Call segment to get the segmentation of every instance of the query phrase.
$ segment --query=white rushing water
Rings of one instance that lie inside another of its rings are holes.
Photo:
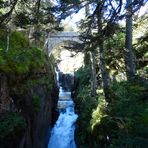
[[[60,86],[59,94],[58,109],[60,114],[58,119],[56,123],[51,132],[51,136],[49,140],[48,147],[49,148],[76,148],[76,143],[75,145],[74,137],[75,123],[77,119],[77,114],[75,114],[74,109],[74,105],[73,101],[71,97],[71,92],[65,92]],[[57,77],[59,77],[58,75]]]

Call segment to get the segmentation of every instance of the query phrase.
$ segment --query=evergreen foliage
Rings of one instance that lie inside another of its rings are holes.
[[[12,113],[8,112],[9,113],[1,114],[0,123],[0,140],[1,146],[2,148],[6,148],[8,144],[10,146],[9,144],[11,143],[11,147],[17,147],[18,143],[21,139],[26,128],[26,123],[24,117],[23,118],[20,114],[16,113]]]
[[[91,95],[90,86],[83,86],[83,88],[79,89],[82,91],[77,91],[78,95],[75,100],[76,105],[75,109],[79,116],[78,119],[76,127],[76,142],[78,146],[78,147],[83,148],[88,148],[93,145],[90,143],[93,141],[90,141],[95,139],[92,139],[91,130],[91,123],[90,125],[91,118],[91,114],[93,110],[96,106],[97,102],[95,97],[91,97]]]
[[[85,87],[85,86],[89,85],[91,77],[91,72],[90,65],[85,66],[87,67],[82,67],[79,69],[78,70],[75,75],[76,78],[79,86],[78,88],[81,90],[81,88]],[[80,84],[82,85],[79,85]]]
[[[109,104],[106,103],[103,95],[99,93],[96,97],[98,97],[98,101],[94,100],[94,99],[90,94],[90,88],[86,86],[79,90],[78,94],[75,100],[76,104],[76,112],[77,110],[79,115],[76,132],[78,147],[83,148],[83,147],[87,148],[91,147],[95,148],[110,147],[128,147],[126,148],[135,147],[140,148],[147,147],[147,141],[148,137],[147,133],[148,125],[148,115],[147,117],[148,111],[147,90],[147,86],[141,83],[137,82],[132,82],[125,81],[113,83],[110,89],[111,90],[112,102]]]
[[[25,128],[26,126],[25,119],[21,116],[19,114],[13,113],[8,113],[7,115],[0,119],[0,134],[1,132],[0,136],[0,140],[2,138],[10,137],[8,138],[15,137],[19,137],[22,133],[22,132]]]
[[[9,73],[24,74],[34,70],[37,69],[41,68],[45,63],[45,59],[46,57],[44,53],[39,49],[35,47],[31,47],[29,44],[29,41],[20,33],[15,31],[11,33],[10,40],[10,48],[6,53],[6,35],[4,31],[2,29],[2,33],[0,36],[1,40],[0,51],[0,71],[5,73]]]

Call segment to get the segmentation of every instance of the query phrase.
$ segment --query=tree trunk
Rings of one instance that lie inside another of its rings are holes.
[[[8,26],[6,29],[7,34],[6,32],[7,37],[6,48],[6,53],[9,49],[10,45],[10,28]]]
[[[4,23],[4,21],[8,20],[6,19],[12,19],[10,17],[14,10],[18,2],[18,0],[13,0],[12,5],[10,8],[10,10],[6,13],[0,16],[0,25]]]
[[[40,31],[39,20],[40,16],[40,12],[41,0],[37,0],[36,4],[35,8],[36,6],[36,14],[35,18],[36,16],[35,21],[34,31],[35,35],[34,40],[35,38],[35,44],[39,46],[40,41],[39,43],[40,36],[38,36]]]
[[[103,89],[106,101],[109,102],[110,102],[109,93],[109,89],[108,76],[105,64],[105,57],[104,52],[103,41],[100,41],[99,45],[100,57],[100,63],[101,73],[103,85]]]
[[[97,81],[96,78],[96,64],[95,60],[94,51],[89,51],[91,66],[91,93],[94,97],[96,94]],[[90,14],[89,11],[89,5],[86,5],[85,8],[85,12],[87,18]],[[87,33],[90,33],[91,35],[91,30]]]
[[[96,68],[95,64],[96,66],[95,61],[95,57],[93,52],[91,51],[89,52],[90,56],[91,66],[91,72],[92,70],[91,75],[92,80],[91,83],[91,93],[93,96],[96,95],[96,85],[97,84],[96,80],[97,82],[96,77]]]
[[[89,13],[89,6],[90,5],[86,4],[85,9],[85,14],[87,18],[90,14]]]
[[[132,79],[134,77],[135,73],[135,66],[134,55],[132,49],[132,6],[130,5],[132,2],[132,0],[126,0],[127,4],[127,8],[126,21],[126,31],[125,46],[125,63],[126,69],[127,79]]]
[[[103,8],[105,1],[103,2],[100,1],[98,4],[97,8],[96,9],[97,15],[98,21],[97,19],[98,30],[98,34],[99,36],[98,41],[99,45],[100,59],[101,77],[102,76],[103,89],[105,97],[105,99],[107,102],[111,102],[110,98],[109,97],[109,89],[108,76],[105,63],[104,46],[103,48],[104,44],[104,41],[103,43],[104,37],[104,35],[102,33],[103,28],[102,24],[102,20],[103,14],[104,13]]]

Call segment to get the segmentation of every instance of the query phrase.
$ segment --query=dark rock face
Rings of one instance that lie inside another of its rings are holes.
[[[9,96],[9,91],[8,80],[6,76],[7,75],[1,74],[0,75],[0,114],[3,113],[7,112],[8,111],[12,111],[16,109],[12,107],[14,107],[13,99]]]
[[[34,136],[33,147],[36,148],[46,148],[48,143],[48,139],[49,133],[48,133],[53,125],[54,125],[57,115],[56,110],[58,94],[56,86],[55,88],[54,86],[52,90],[49,94],[49,92],[50,91],[46,90],[45,94],[44,91],[43,92],[45,95],[42,98],[41,107],[38,115],[36,124],[36,128],[34,132]]]
[[[63,74],[61,71],[59,77],[60,85],[67,91],[71,91],[74,83],[74,79],[73,75],[69,74]]]
[[[48,91],[48,88],[44,88],[40,86],[36,86],[28,92],[29,93],[25,95],[23,99],[26,106],[23,105],[23,109],[22,111],[24,115],[27,120],[28,126],[21,143],[21,147],[24,148],[46,148],[47,146],[49,132],[56,119],[56,115],[57,117],[55,110],[56,110],[57,98],[57,88],[55,87],[53,87],[52,92]],[[34,108],[30,100],[32,100],[32,95],[33,97],[34,93],[38,95],[40,98],[40,107],[38,111],[34,111]]]
[[[3,141],[5,139],[0,139],[0,146],[2,148],[47,148],[49,133],[51,128],[54,124],[58,116],[58,112],[57,114],[56,109],[58,98],[58,89],[56,84],[55,83],[55,78],[54,73],[51,68],[44,67],[44,70],[42,70],[37,73],[32,73],[31,75],[15,76],[10,75],[0,74],[0,114],[2,113],[9,112],[15,112],[20,114],[24,119],[26,123],[26,127],[24,132],[20,134],[22,135],[22,136],[18,138],[11,138],[14,140],[8,140],[6,136],[5,140],[7,141]],[[30,84],[31,83],[29,88],[27,88],[26,83],[29,79],[31,80]],[[25,91],[21,92],[24,86],[26,87]],[[1,142],[2,140],[5,144],[4,146]],[[44,81],[41,79],[45,77]],[[47,81],[46,79],[47,76]]]

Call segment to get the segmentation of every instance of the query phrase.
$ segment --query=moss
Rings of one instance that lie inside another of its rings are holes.
[[[98,104],[97,108],[93,111],[92,116],[91,123],[92,129],[93,131],[94,126],[99,123],[101,122],[102,118],[107,116],[105,112],[106,102],[104,96],[100,96],[98,100]]]
[[[1,34],[0,35],[0,71],[6,73],[24,74],[29,72],[40,68],[44,65],[46,60],[46,56],[45,55],[41,49],[35,47],[31,47],[29,44],[29,40],[25,37],[23,33],[16,31],[12,31],[10,35],[10,46],[8,51],[6,53],[6,31],[2,29],[0,29]]]
[[[33,76],[28,78],[24,81],[16,86],[18,91],[18,93],[22,95],[27,93],[30,89],[38,85],[41,86],[45,86],[47,87],[49,92],[51,91],[55,82],[54,81],[53,76],[52,78],[50,73],[46,73],[48,74],[41,75],[38,77],[34,75]]]
[[[0,71],[4,72],[5,73],[11,73],[20,74],[24,74],[37,69],[41,68],[45,63],[45,56],[43,52],[40,49],[36,48],[31,48],[27,49],[11,49],[7,52],[3,51],[5,50],[0,50],[0,67]]]

